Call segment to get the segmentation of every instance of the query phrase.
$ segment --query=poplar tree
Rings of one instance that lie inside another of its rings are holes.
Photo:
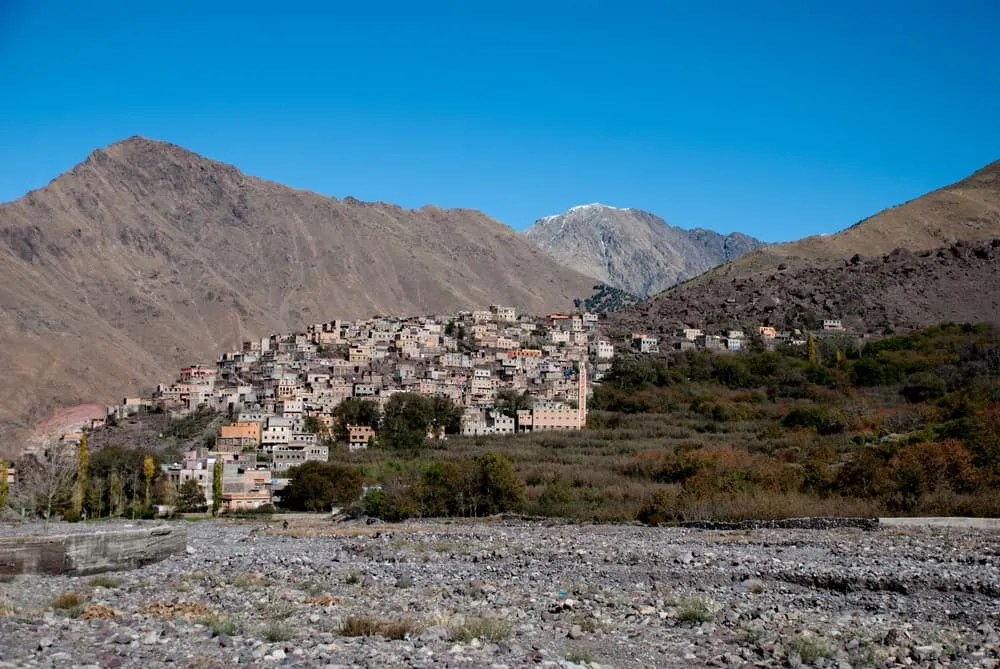
[[[150,502],[150,488],[152,479],[155,472],[154,460],[149,454],[144,458],[143,465],[143,472],[145,483],[145,506],[149,508]]]
[[[8,477],[9,468],[6,460],[0,458],[0,510],[7,504],[9,492]]]
[[[84,504],[90,486],[89,473],[89,454],[86,433],[81,438],[77,454],[77,460],[76,479],[73,491],[71,508],[72,516],[77,519],[81,518]]]
[[[217,515],[222,503],[223,489],[223,467],[221,459],[216,459],[213,468],[213,478],[212,497],[213,501],[212,510],[213,515]]]
[[[807,356],[809,363],[814,364],[818,363],[818,358],[816,344],[815,339],[812,333],[810,333],[807,338]]]

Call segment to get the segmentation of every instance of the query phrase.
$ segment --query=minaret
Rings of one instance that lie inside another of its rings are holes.
[[[580,429],[586,428],[587,410],[587,358],[583,357],[579,364],[578,383],[578,401]]]

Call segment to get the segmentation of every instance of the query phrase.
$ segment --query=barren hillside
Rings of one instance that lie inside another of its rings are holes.
[[[57,406],[109,400],[171,377],[179,363],[214,360],[221,351],[247,338],[336,318],[433,313],[505,302],[533,312],[570,308],[573,299],[589,296],[593,280],[558,265],[511,229],[475,210],[405,209],[389,204],[339,200],[261,180],[173,145],[133,137],[100,150],[46,186],[0,208],[0,360],[8,391],[0,402],[2,437],[29,426]]]
[[[810,237],[796,242],[761,249],[679,285],[615,316],[621,327],[636,327],[667,332],[681,323],[707,327],[737,325],[747,327],[764,322],[802,325],[823,317],[842,318],[859,328],[878,331],[918,328],[944,320],[997,322],[1000,317],[1000,261],[995,240],[1000,239],[1000,160],[958,182],[871,217],[835,235]]]

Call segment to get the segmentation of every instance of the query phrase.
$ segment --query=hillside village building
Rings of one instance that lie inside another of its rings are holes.
[[[156,408],[180,414],[206,409],[228,414],[232,420],[220,428],[214,444],[169,467],[170,480],[179,486],[187,479],[197,480],[211,502],[212,463],[223,461],[226,502],[232,508],[248,508],[268,502],[282,472],[311,460],[326,461],[334,445],[319,441],[313,429],[327,433],[335,427],[332,411],[347,398],[368,399],[382,406],[396,392],[447,397],[464,409],[460,432],[470,436],[502,435],[545,430],[579,430],[586,426],[590,377],[597,381],[609,370],[617,353],[596,314],[552,314],[541,318],[520,314],[512,307],[494,305],[487,309],[442,316],[333,321],[312,325],[304,332],[276,334],[242,343],[241,348],[221,354],[214,369],[199,364],[182,368],[175,382],[160,384],[150,398],[124,398],[121,404],[108,408],[109,419]],[[731,330],[723,336],[704,333],[700,328],[686,327],[678,331],[675,345],[738,352],[747,342],[743,331]],[[348,425],[346,449],[365,449],[378,435],[370,425]],[[640,355],[660,353],[660,338],[646,333],[635,333],[622,344]],[[528,394],[533,406],[507,415],[496,407],[498,396],[509,391]],[[753,332],[764,342],[787,341],[773,328],[762,326]],[[824,328],[834,330],[840,321],[824,321]],[[442,438],[443,433],[430,433],[428,438]]]

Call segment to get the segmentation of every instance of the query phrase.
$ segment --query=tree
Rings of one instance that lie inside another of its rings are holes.
[[[380,437],[380,442],[395,450],[416,450],[422,447],[433,420],[433,409],[429,398],[415,393],[398,393],[391,396],[386,405],[383,416]]]
[[[5,459],[0,459],[0,510],[2,510],[7,504],[9,492],[8,475],[9,471],[8,464]]]
[[[309,415],[304,418],[303,423],[303,428],[306,433],[313,434],[318,434],[323,430],[319,419],[315,416]]]
[[[337,441],[346,443],[348,439],[348,425],[367,425],[378,431],[381,413],[376,401],[357,398],[346,398],[333,410],[333,414],[337,419],[337,423],[334,436]]]
[[[516,474],[512,461],[504,455],[490,452],[486,452],[476,458],[476,465],[478,469],[477,488],[478,503],[475,515],[489,515],[506,511],[514,511],[520,509],[523,504],[524,486]]]
[[[449,435],[461,433],[461,421],[463,412],[463,408],[455,404],[450,398],[443,395],[435,395],[430,398],[431,426],[435,428],[443,428],[444,433]]]
[[[23,488],[29,499],[33,509],[37,509],[44,517],[46,529],[53,513],[66,507],[70,500],[77,471],[74,453],[63,444],[51,441],[39,451],[24,458],[21,463]]]
[[[817,364],[818,360],[816,342],[812,333],[809,333],[807,339],[807,358],[809,363],[813,364]]]
[[[109,515],[116,517],[121,515],[124,507],[124,492],[122,480],[120,473],[116,470],[110,473],[108,480]]]
[[[150,503],[150,490],[151,484],[155,471],[154,459],[148,455],[144,457],[143,464],[143,476],[145,483],[145,491],[144,498],[145,506],[148,507]]]
[[[212,499],[212,512],[213,516],[218,514],[222,504],[223,488],[223,465],[221,459],[216,459],[213,468]]]
[[[533,398],[526,390],[520,393],[515,390],[509,389],[499,391],[495,404],[496,408],[505,415],[512,418],[516,417],[518,410],[527,410],[532,408],[533,404]]]
[[[336,505],[348,504],[357,501],[361,497],[362,479],[360,472],[354,467],[316,461],[308,461],[287,471],[290,481],[281,493],[281,504],[287,508],[303,511],[329,511]]]
[[[77,453],[77,464],[76,479],[72,499],[70,514],[73,520],[79,520],[82,516],[84,508],[84,504],[90,492],[89,465],[89,453],[86,433],[81,438]]]
[[[207,506],[204,492],[197,480],[193,478],[189,478],[179,488],[178,494],[177,511],[184,513],[204,512]]]

